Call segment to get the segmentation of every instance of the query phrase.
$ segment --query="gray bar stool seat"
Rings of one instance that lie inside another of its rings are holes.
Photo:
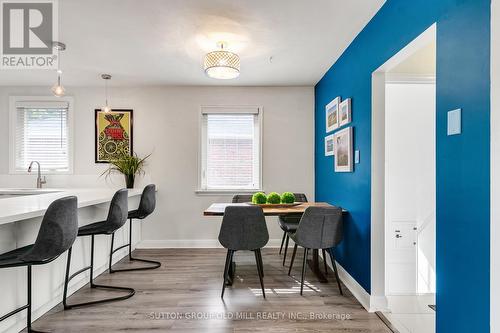
[[[333,248],[339,244],[343,237],[343,228],[342,209],[339,207],[331,207],[308,207],[305,211],[301,219],[296,232],[287,234],[295,243],[288,273],[290,275],[298,246],[304,247],[304,253],[302,270],[300,295],[302,295],[306,268],[306,262],[309,249],[320,249],[325,250],[329,253],[341,296],[343,294],[333,251]],[[326,260],[325,251],[323,251],[325,265],[326,267]]]
[[[48,208],[42,220],[37,238],[34,244],[25,246],[0,255],[0,268],[5,268],[27,266],[27,304],[16,309],[1,317],[0,322],[23,310],[27,309],[27,332],[39,332],[31,328],[32,288],[32,266],[50,263],[71,247],[77,236],[78,225],[77,210],[77,197],[71,196],[54,201]]]
[[[223,298],[231,264],[232,264],[233,258],[235,252],[241,250],[253,251],[254,253],[263,296],[265,299],[265,292],[263,278],[264,274],[263,269],[262,255],[260,250],[267,244],[269,237],[264,214],[261,207],[248,205],[249,206],[228,206],[225,210],[218,239],[222,246],[228,249],[226,257],[223,279],[223,284],[221,298]]]
[[[136,291],[132,288],[106,285],[101,285],[94,283],[94,278],[93,274],[94,266],[94,261],[95,235],[112,235],[111,240],[110,260],[112,252],[115,232],[124,225],[127,219],[128,211],[128,193],[127,189],[121,189],[115,193],[111,201],[107,218],[105,221],[98,222],[83,226],[78,229],[78,236],[91,236],[91,246],[90,265],[83,268],[74,273],[70,276],[69,274],[71,266],[71,256],[72,248],[69,248],[66,271],[66,274],[63,294],[63,303],[64,309],[71,309],[71,308],[97,304],[108,302],[128,299],[134,295]],[[67,300],[67,294],[69,281],[78,275],[88,270],[90,271],[90,288],[97,288],[107,290],[118,290],[127,292],[125,295],[116,297],[101,299],[93,301],[69,304]]]
[[[142,194],[139,206],[137,210],[132,210],[128,212],[129,226],[129,242],[115,249],[112,249],[109,267],[109,273],[128,271],[147,270],[159,268],[161,265],[161,262],[132,257],[132,222],[134,219],[143,220],[154,212],[156,205],[156,188],[154,184],[150,184],[145,187]],[[148,265],[144,267],[140,267],[117,269],[112,269],[112,255],[119,250],[128,246],[129,251],[128,256],[130,261],[135,261],[147,263]]]

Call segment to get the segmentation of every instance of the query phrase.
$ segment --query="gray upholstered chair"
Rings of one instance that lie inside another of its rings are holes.
[[[98,222],[83,226],[78,229],[78,236],[91,236],[91,248],[90,265],[79,270],[70,276],[69,273],[71,265],[71,247],[69,250],[66,271],[63,300],[64,309],[70,309],[76,307],[96,304],[127,299],[133,296],[136,292],[133,288],[104,285],[99,285],[94,283],[93,273],[94,265],[94,239],[96,235],[112,235],[111,242],[111,249],[113,249],[114,235],[115,231],[122,227],[126,222],[128,214],[128,193],[127,189],[121,189],[115,193],[111,201],[107,218],[105,221]],[[90,271],[90,288],[96,288],[114,290],[127,291],[126,295],[86,302],[71,304],[67,303],[67,289],[70,280],[79,274],[88,270]],[[112,250],[110,250],[110,257],[111,259]]]
[[[111,273],[127,271],[146,270],[155,269],[161,267],[161,262],[137,258],[132,257],[132,220],[135,219],[142,220],[144,219],[154,212],[156,205],[156,188],[154,184],[149,184],[144,189],[142,193],[138,209],[134,210],[128,212],[129,226],[129,242],[115,249],[111,248],[111,254],[109,264],[109,272]],[[129,261],[137,261],[150,264],[143,267],[116,269],[112,269],[112,258],[113,254],[124,247],[128,247],[129,251]]]
[[[31,327],[31,312],[32,302],[31,298],[32,286],[32,266],[46,264],[54,260],[67,250],[71,248],[77,236],[78,229],[77,206],[77,198],[73,196],[57,199],[49,206],[43,218],[35,243],[0,255],[0,268],[27,266],[27,304],[8,313],[0,318],[1,321],[23,310],[27,309],[27,332],[38,332]]]
[[[232,203],[247,203],[252,202],[252,198],[253,194],[236,194],[238,195],[234,195],[232,199]]]
[[[296,231],[301,218],[300,213],[296,216],[279,216],[278,220],[280,227],[283,231],[283,236],[282,240],[279,254],[283,253],[282,252],[283,246],[286,239],[285,250],[283,260],[283,267],[285,263],[289,241],[288,233],[293,233]],[[306,195],[303,193],[294,193],[295,198],[295,202],[308,202]]]
[[[309,249],[326,249],[330,256],[341,295],[342,290],[339,278],[334,255],[333,248],[341,242],[343,235],[343,228],[342,209],[338,207],[308,207],[305,211],[301,219],[296,232],[288,234],[295,244],[288,273],[290,275],[298,246],[304,247],[304,254],[302,270],[301,285],[301,289],[300,293],[302,296],[305,275],[307,255]],[[326,264],[326,255],[324,259]]]
[[[223,298],[226,285],[228,278],[230,267],[233,261],[234,252],[241,250],[253,251],[255,255],[257,269],[264,298],[265,294],[263,279],[263,266],[262,257],[260,249],[266,245],[269,239],[269,236],[263,211],[260,206],[230,206],[226,207],[218,239],[222,246],[228,249],[226,259],[223,280],[223,284],[221,298]]]

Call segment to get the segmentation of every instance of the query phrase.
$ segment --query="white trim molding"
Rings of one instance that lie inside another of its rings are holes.
[[[219,243],[218,239],[186,239],[184,240],[143,240],[137,245],[137,249],[151,249],[174,248],[223,248]],[[266,247],[271,248],[275,248],[280,247],[281,243],[281,239],[270,239]]]

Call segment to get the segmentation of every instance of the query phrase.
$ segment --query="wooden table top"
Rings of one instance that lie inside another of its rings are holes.
[[[264,215],[269,216],[292,215],[305,213],[304,212],[307,207],[329,207],[333,205],[323,202],[307,202],[296,206],[290,207],[264,207],[263,209]],[[243,206],[250,205],[247,203],[214,203],[204,211],[204,216],[223,216],[226,206]],[[345,212],[345,210],[342,211]]]

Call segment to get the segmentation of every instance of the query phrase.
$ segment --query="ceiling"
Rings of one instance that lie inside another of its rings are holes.
[[[59,39],[68,45],[61,57],[61,67],[64,73],[63,84],[70,86],[90,86],[103,84],[98,77],[101,72],[113,74],[111,85],[315,85],[324,74],[383,4],[384,0],[211,0],[105,0],[59,0]],[[204,54],[215,49],[218,41],[227,41],[227,49],[238,53],[241,58],[241,74],[239,78],[228,81],[208,78],[203,72],[202,63]],[[39,70],[0,70],[0,85],[48,85],[54,82],[56,75],[55,71]]]

